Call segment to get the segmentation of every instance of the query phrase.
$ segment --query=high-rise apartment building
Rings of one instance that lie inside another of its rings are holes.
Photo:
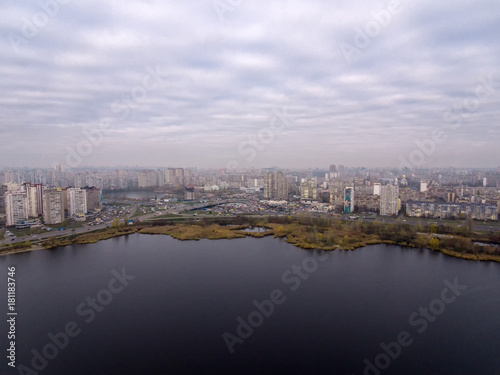
[[[5,213],[5,201],[4,196],[7,191],[7,186],[2,184],[0,184],[0,213]]]
[[[184,184],[184,169],[182,168],[168,168],[166,172],[165,173],[165,180],[167,184],[174,185],[180,185]]]
[[[185,190],[184,199],[187,200],[194,200],[195,198],[195,190],[194,186],[187,186],[186,188],[185,186]]]
[[[87,198],[87,210],[89,211],[93,211],[100,210],[102,207],[102,190],[98,188],[93,187],[91,188],[84,189],[86,190]]]
[[[427,182],[423,181],[421,181],[420,184],[420,192],[426,192],[428,187],[428,186]]]
[[[43,197],[44,189],[42,184],[38,183],[39,184],[35,184],[36,193],[37,205],[38,210],[37,215],[43,215]]]
[[[18,178],[15,172],[11,170],[8,170],[4,172],[4,183],[18,183]]]
[[[391,185],[386,185],[381,187],[380,202],[380,215],[390,216],[398,214],[399,208],[398,202],[399,196],[399,187],[396,185],[389,184]]]
[[[44,191],[43,202],[43,219],[45,224],[50,224],[50,225],[63,223],[64,219],[64,205],[63,192],[60,190],[54,189]]]
[[[153,170],[144,170],[139,173],[138,180],[138,188],[156,187],[157,185],[157,181],[156,172]]]
[[[28,219],[28,200],[26,192],[10,192],[5,194],[6,225],[9,226],[15,226],[17,221],[24,220]]]
[[[39,191],[37,185],[33,185],[26,182],[25,186],[28,202],[28,216],[34,218],[38,217],[40,213],[42,210],[39,206],[41,202],[40,203],[39,196]]]
[[[87,195],[86,190],[79,188],[67,188],[68,210],[69,216],[75,216],[79,215],[86,214],[88,210],[87,205]]]
[[[288,182],[283,172],[278,172],[274,173],[270,172],[266,174],[264,181],[264,197],[267,199],[277,199],[284,200],[288,199]]]
[[[355,208],[354,191],[354,187],[346,187],[344,190],[344,212],[347,213],[353,213]]]
[[[301,198],[316,200],[317,198],[317,183],[315,179],[313,179],[309,181],[302,182],[300,186],[300,190]]]

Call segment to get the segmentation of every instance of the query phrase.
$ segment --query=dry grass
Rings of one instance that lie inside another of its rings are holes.
[[[232,239],[250,237],[260,238],[271,235],[275,237],[286,237],[287,242],[303,249],[313,249],[334,250],[339,249],[350,250],[371,245],[384,243],[412,247],[425,247],[429,248],[428,241],[431,237],[420,236],[416,240],[409,242],[398,242],[386,239],[381,239],[379,235],[362,233],[352,225],[331,226],[319,228],[295,222],[279,224],[262,222],[254,225],[267,228],[267,232],[242,232],[249,225],[229,226],[222,226],[217,224],[203,225],[181,223],[173,225],[137,227],[110,229],[104,231],[85,234],[69,239],[55,239],[44,242],[44,247],[49,248],[68,245],[73,243],[84,244],[93,243],[110,238],[130,234],[136,232],[147,234],[158,234],[169,235],[179,240],[222,239]],[[459,252],[444,248],[434,248],[447,255],[469,260],[483,260],[500,262],[500,256],[482,253],[478,255],[463,252]]]
[[[95,243],[99,241],[104,240],[115,237],[120,236],[131,234],[137,232],[137,229],[133,227],[121,229],[109,229],[105,231],[89,233],[77,236],[73,241],[73,243],[82,244],[86,244]]]
[[[247,236],[240,231],[235,231],[230,228],[214,224],[205,227],[198,225],[180,224],[178,225],[156,226],[143,228],[138,232],[146,234],[163,234],[172,236],[174,238],[181,240],[199,240],[204,238],[207,239],[226,239],[243,238]]]

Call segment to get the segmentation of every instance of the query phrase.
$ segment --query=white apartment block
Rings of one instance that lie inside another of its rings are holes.
[[[86,214],[88,210],[87,207],[87,195],[85,189],[75,188],[70,188],[67,190],[68,202],[68,212],[69,216],[74,216],[84,214]]]
[[[5,194],[6,222],[6,226],[14,226],[18,220],[24,220],[28,219],[28,203],[27,194],[24,192],[10,192]]]
[[[384,215],[388,216],[397,215],[399,210],[398,204],[399,194],[399,187],[396,185],[386,185],[381,187],[380,204],[380,215]]]
[[[38,197],[37,187],[32,185],[27,185],[26,187],[26,191],[28,202],[28,216],[34,218],[38,217],[39,211],[38,202],[39,204]]]
[[[45,224],[61,224],[64,220],[64,200],[62,191],[56,190],[45,190],[43,198],[43,219]]]

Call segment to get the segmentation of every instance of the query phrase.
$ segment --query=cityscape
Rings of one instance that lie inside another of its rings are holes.
[[[4,317],[0,333],[0,375],[205,375],[500,375],[500,2],[496,1],[364,0],[203,0],[199,1],[151,0],[0,0],[0,312]]]
[[[341,165],[331,165],[326,169],[294,170],[281,170],[277,168],[236,171],[189,168],[165,168],[141,170],[129,169],[90,169],[86,170],[40,169],[6,169],[0,173],[0,192],[4,198],[0,205],[0,219],[6,228],[33,229],[65,223],[100,223],[106,212],[114,209],[106,204],[106,193],[116,191],[155,191],[155,209],[168,211],[171,206],[185,205],[186,209],[194,202],[210,204],[222,200],[238,200],[238,207],[224,214],[240,215],[255,214],[263,210],[275,214],[295,214],[303,213],[331,215],[348,215],[357,219],[361,216],[372,221],[376,216],[403,217],[461,220],[471,219],[478,222],[498,222],[500,207],[500,168],[485,170],[447,168],[428,170],[415,169],[411,170],[351,168]],[[215,211],[223,212],[228,203],[220,203]]]

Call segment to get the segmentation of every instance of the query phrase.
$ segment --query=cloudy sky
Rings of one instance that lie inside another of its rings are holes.
[[[326,167],[330,164],[368,167],[401,165],[403,160],[412,165],[471,167],[500,167],[500,2],[491,0],[464,1],[404,0],[399,1],[253,0],[141,1],[45,0],[39,1],[0,0],[0,167],[51,167],[57,162],[71,167],[127,165],[131,166],[268,167]]]

